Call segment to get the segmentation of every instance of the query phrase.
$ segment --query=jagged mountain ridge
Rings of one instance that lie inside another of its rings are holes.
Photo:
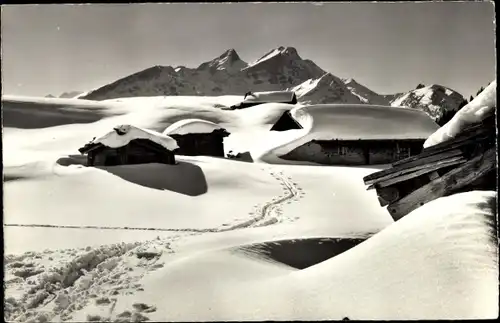
[[[310,60],[301,58],[295,48],[282,46],[273,50],[254,62],[249,64],[243,61],[234,49],[227,50],[223,54],[212,60],[204,63],[195,68],[163,66],[155,66],[120,79],[90,92],[79,98],[94,100],[103,100],[121,97],[175,95],[214,95],[229,94],[240,95],[249,91],[267,91],[291,89],[305,83],[323,80],[317,83],[323,86],[327,96],[335,98],[336,102],[349,102],[356,103],[360,102],[345,86],[342,82],[331,82],[331,84],[341,88],[327,88],[324,77],[338,79],[318,66]],[[311,92],[308,98],[303,98],[310,102]],[[333,96],[332,92],[341,93]],[[342,97],[342,93],[346,93],[346,97]],[[318,89],[314,92],[318,95]]]
[[[352,79],[342,79],[322,69],[312,61],[301,57],[295,48],[281,46],[270,51],[252,63],[244,62],[234,49],[229,49],[216,58],[201,64],[196,68],[163,66],[157,65],[125,77],[87,93],[78,98],[93,100],[102,100],[124,97],[147,96],[194,95],[241,95],[247,92],[286,90],[292,90],[296,92],[299,102],[310,104],[327,103],[360,103],[399,106],[407,106],[425,111],[436,121],[446,112],[457,109],[463,97],[453,90],[436,85],[426,86],[419,84],[418,89],[403,93],[381,95]]]

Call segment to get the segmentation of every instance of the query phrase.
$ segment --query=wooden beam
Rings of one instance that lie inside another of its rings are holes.
[[[379,202],[381,206],[385,206],[388,205],[393,202],[397,201],[399,198],[399,190],[393,187],[387,187],[385,188],[377,189],[377,193]]]
[[[461,140],[457,142],[448,142],[446,146],[442,147],[439,149],[425,149],[418,155],[412,156],[404,160],[398,161],[392,164],[393,167],[408,163],[418,159],[454,149],[460,148],[464,148],[475,145],[479,142],[484,142],[492,136],[489,134],[483,134],[483,135],[465,140]]]
[[[405,174],[385,180],[379,181],[374,184],[375,188],[381,188],[390,186],[394,184],[414,178],[428,173],[436,173],[435,175],[439,177],[435,171],[442,168],[454,165],[463,163],[467,161],[464,157],[459,156],[441,160],[432,163],[426,164],[427,165],[422,165],[422,169]],[[436,178],[435,177],[430,179],[432,180]]]
[[[448,158],[456,157],[464,155],[460,149],[453,149],[455,150],[448,151],[438,154],[418,159],[408,163],[380,171],[376,173],[371,174],[363,178],[366,185],[369,185],[377,182],[382,181],[425,168],[427,164]]]
[[[433,171],[433,172],[428,175],[428,176],[430,180],[431,181],[432,181],[439,177],[439,173],[437,171]],[[445,167],[454,165],[452,164],[451,164],[449,165],[443,166]],[[464,162],[466,161],[464,158]]]
[[[481,123],[467,128],[460,134],[454,138],[424,149],[420,154],[392,163],[392,166],[397,166],[423,157],[432,155],[436,153],[458,148],[464,146],[474,144],[478,141],[482,141],[490,138],[492,134],[495,135],[495,128],[494,123],[489,127],[485,126],[485,124]]]
[[[426,203],[436,199],[454,191],[476,180],[495,168],[496,164],[495,156],[496,152],[496,148],[491,148],[482,155],[477,156],[457,168],[452,170],[418,189],[392,204],[388,205],[388,211],[396,221]]]

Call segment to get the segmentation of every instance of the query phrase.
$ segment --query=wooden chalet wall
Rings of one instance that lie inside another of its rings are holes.
[[[125,146],[117,148],[113,148],[102,146],[88,153],[88,166],[111,166],[133,164],[156,163],[171,164],[175,164],[175,157],[173,153],[162,146],[146,139],[135,139]]]
[[[204,156],[225,157],[223,141],[228,134],[226,131],[215,131],[211,133],[191,134],[180,135],[176,134],[168,135],[176,140],[179,148],[173,151],[176,155],[194,156]]]
[[[371,165],[392,163],[397,161],[420,153],[424,140],[418,139],[406,140],[337,140],[325,141],[313,140],[280,157],[287,160],[306,161],[329,165]]]

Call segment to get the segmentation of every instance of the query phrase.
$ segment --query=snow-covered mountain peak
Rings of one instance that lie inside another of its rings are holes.
[[[421,110],[425,112],[438,124],[445,114],[451,112],[456,112],[463,105],[465,98],[459,93],[449,88],[436,84],[421,87],[406,93],[395,99],[391,104],[391,106],[398,107],[407,107]]]
[[[208,62],[202,64],[196,69],[201,70],[206,70],[208,69],[214,72],[218,70],[225,70],[230,73],[234,73],[239,71],[247,66],[247,63],[242,60],[234,49],[228,49],[218,57]]]
[[[322,103],[328,103],[332,102],[339,103],[364,103],[357,96],[353,94],[340,78],[330,73],[325,73],[318,78],[307,80],[298,86],[291,88],[295,92],[301,102],[313,104]]]
[[[378,105],[389,105],[390,101],[385,97],[371,90],[365,86],[361,84],[351,77],[347,79],[343,79],[344,84],[346,85],[348,89],[364,103],[368,103]]]
[[[285,47],[281,46],[280,49],[281,49],[280,53],[293,59],[301,60],[302,59],[299,55],[295,47]]]
[[[271,65],[290,65],[294,63],[292,62],[298,61],[302,61],[302,58],[298,54],[297,50],[293,47],[288,47],[280,46],[272,50],[267,53],[260,58],[248,65],[247,69],[267,68]]]

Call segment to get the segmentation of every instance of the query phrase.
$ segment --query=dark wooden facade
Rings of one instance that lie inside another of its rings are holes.
[[[88,144],[79,150],[83,154],[87,153],[87,162],[88,166],[112,166],[132,164],[160,163],[167,164],[175,164],[175,157],[173,152],[154,142],[146,139],[135,139],[130,141],[127,145],[117,148],[111,148],[98,143],[99,144]]]
[[[285,111],[282,115],[278,120],[272,127],[270,130],[273,131],[284,131],[296,129],[302,129],[302,127],[291,115],[289,111]]]
[[[369,185],[368,189],[375,189],[381,206],[386,206],[393,219],[397,221],[412,211],[429,202],[443,196],[474,190],[497,190],[496,175],[497,171],[496,156],[496,139],[495,114],[477,124],[467,127],[459,135],[452,139],[427,148],[418,155],[393,163],[392,167],[369,175],[364,178],[365,185]]]
[[[178,149],[174,150],[174,154],[188,156],[202,156],[225,157],[223,140],[230,134],[224,129],[218,129],[210,133],[195,133],[179,135],[181,134],[171,134],[169,136],[176,140],[179,147]]]
[[[407,139],[404,140],[313,140],[280,157],[287,160],[306,161],[327,165],[366,165],[389,164],[405,158],[419,154],[422,150],[424,139]]]

